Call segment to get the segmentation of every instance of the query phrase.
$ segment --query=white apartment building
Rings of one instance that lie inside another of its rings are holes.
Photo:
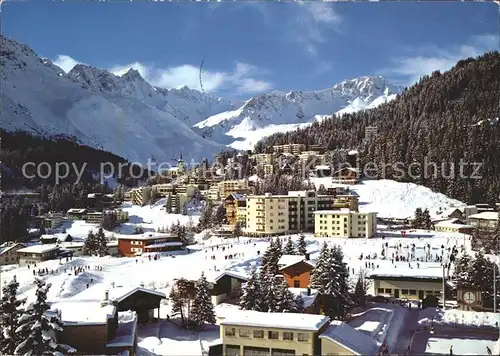
[[[342,207],[352,206],[350,200],[339,202],[339,198],[332,195],[319,195],[314,191],[291,191],[286,195],[274,195],[267,193],[263,195],[247,197],[247,206],[246,231],[248,235],[266,236],[309,231],[314,231],[315,222],[314,219],[314,212],[318,210],[330,210],[337,206],[346,205]]]
[[[335,210],[319,211],[315,212],[315,222],[314,227],[315,236],[320,237],[339,237],[362,238],[369,238],[373,237],[376,231],[376,212],[363,213],[352,211],[348,209],[341,209],[339,210]]]

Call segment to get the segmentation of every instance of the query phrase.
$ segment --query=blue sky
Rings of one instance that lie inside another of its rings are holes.
[[[205,90],[219,95],[245,97],[272,90],[314,90],[328,87],[343,80],[364,75],[383,75],[399,84],[411,84],[421,76],[434,70],[447,70],[460,58],[477,55],[489,50],[498,50],[499,6],[492,3],[423,2],[337,3],[312,1],[289,3],[243,2],[202,3],[102,2],[61,2],[35,1],[19,2],[7,0],[2,6],[3,34],[28,45],[41,56],[50,58],[67,71],[77,62],[109,69],[119,74],[130,67],[137,68],[150,83],[164,87],[178,87],[184,84],[195,89],[200,89],[198,76],[200,64],[204,60],[203,85]]]

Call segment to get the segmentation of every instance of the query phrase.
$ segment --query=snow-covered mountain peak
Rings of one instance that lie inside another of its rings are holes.
[[[104,92],[113,93],[119,87],[120,77],[117,76],[105,70],[83,64],[76,64],[71,70],[67,76],[77,83],[81,84],[83,88],[96,92]]]
[[[286,93],[278,91],[257,95],[246,102],[238,109],[218,114],[194,125],[194,129],[220,143],[226,144],[238,149],[250,149],[260,139],[275,132],[295,129],[301,125],[306,125],[319,118],[337,113],[351,112],[374,107],[395,97],[403,89],[388,82],[383,76],[364,76],[357,78],[345,80],[329,88],[313,91],[291,91]],[[244,138],[244,141],[234,141],[239,138]]]

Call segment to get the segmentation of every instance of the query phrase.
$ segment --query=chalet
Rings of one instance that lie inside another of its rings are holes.
[[[441,212],[437,212],[438,216],[432,219],[433,222],[437,222],[454,219],[458,219],[463,221],[466,217],[465,216],[464,208],[456,208],[452,207]]]
[[[57,333],[57,342],[74,347],[80,354],[116,354],[127,351],[129,355],[134,356],[137,342],[136,330],[137,328],[137,315],[134,311],[119,312],[114,305],[105,303],[101,304],[94,302],[81,302],[80,305],[75,305],[75,302],[57,302],[51,306],[56,309],[63,324],[63,330]]]
[[[305,256],[297,255],[284,255],[279,259],[278,264],[279,270],[282,274],[287,282],[290,288],[308,288],[310,283],[310,276],[313,269],[314,269],[315,263],[309,259],[309,253]]]
[[[67,236],[68,234],[59,233],[57,234],[44,234],[40,236],[40,243],[45,244],[53,244],[59,242],[66,241]]]
[[[350,167],[346,167],[341,169],[334,172],[333,171],[332,178],[332,183],[349,184],[357,184],[360,178],[360,173],[358,169]]]
[[[109,241],[107,244],[108,255],[116,257],[119,256],[119,245],[118,241]]]
[[[0,265],[16,264],[19,262],[19,258],[20,256],[17,252],[18,250],[26,247],[26,245],[21,243],[5,243],[0,246]]]
[[[226,216],[227,220],[230,225],[235,225],[238,220],[238,210],[241,208],[246,208],[246,199],[244,195],[239,193],[233,193],[228,196],[224,199],[224,203],[226,210]]]
[[[118,312],[131,310],[137,313],[139,323],[151,322],[160,318],[160,302],[164,299],[166,299],[166,295],[161,292],[145,288],[142,285],[134,288],[123,288],[125,287],[111,288],[105,292],[104,302],[111,302],[116,308]],[[156,319],[154,313],[155,309],[157,312]]]
[[[85,220],[85,216],[87,213],[87,209],[80,209],[72,208],[67,211],[67,217],[74,220]]]
[[[303,313],[310,314],[320,314],[320,307],[318,297],[318,290],[309,288],[288,288],[296,297],[300,297],[304,303],[303,305],[304,309]]]
[[[83,242],[61,242],[60,244],[59,242],[60,250],[63,252],[68,252],[68,255],[75,257],[83,256],[84,244]]]
[[[22,266],[30,264],[34,264],[49,260],[56,259],[59,255],[60,251],[60,247],[56,245],[52,244],[44,244],[40,245],[34,245],[16,250],[19,256],[19,265]]]
[[[185,245],[178,239],[176,235],[155,233],[144,233],[146,234],[128,235],[122,235],[118,237],[118,244],[119,254],[127,257],[140,255],[144,253],[153,253],[174,251],[183,250]]]
[[[484,211],[476,214],[470,215],[467,220],[469,224],[473,226],[478,229],[483,229],[491,231],[495,229],[498,223],[499,213],[497,212]]]
[[[317,165],[314,170],[317,177],[326,177],[331,176],[332,172],[332,170],[330,166],[326,165]]]
[[[438,222],[434,224],[435,231],[446,232],[459,233],[468,234],[472,234],[473,231],[475,227],[473,225],[469,225],[465,224],[462,220],[456,218],[454,219],[446,220]]]

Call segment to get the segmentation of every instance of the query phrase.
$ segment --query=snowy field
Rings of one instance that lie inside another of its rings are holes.
[[[203,270],[209,280],[223,271],[231,271],[243,275],[248,274],[252,267],[260,265],[260,257],[268,246],[268,241],[264,239],[258,240],[245,238],[224,240],[214,237],[199,243],[189,254],[180,254],[168,257],[164,255],[158,260],[150,260],[146,257],[130,258],[98,257],[88,257],[74,258],[70,262],[56,260],[43,262],[37,265],[37,269],[46,268],[50,272],[42,277],[53,285],[48,294],[48,299],[63,310],[63,315],[76,319],[94,318],[92,310],[97,310],[106,290],[109,289],[111,296],[122,288],[136,287],[142,283],[146,287],[169,293],[169,287],[174,279],[181,277],[197,280]],[[376,268],[389,271],[409,271],[415,274],[419,272],[425,274],[428,269],[434,269],[440,264],[435,262],[420,262],[418,269],[415,262],[391,262],[392,252],[402,255],[411,255],[412,247],[415,243],[414,258],[424,258],[429,244],[433,254],[440,254],[444,245],[446,249],[455,245],[460,246],[464,237],[439,232],[436,236],[427,238],[420,237],[360,239],[330,238],[315,238],[311,235],[306,235],[307,248],[313,259],[317,257],[324,240],[331,245],[336,244],[342,246],[351,275],[351,282],[355,282],[358,272]],[[160,355],[191,354],[200,354],[216,336],[216,330],[208,330],[200,334],[181,330],[170,322],[164,321],[154,333],[144,329],[139,330],[140,355],[156,354]],[[30,300],[34,299],[33,269],[13,265],[1,267],[1,281],[8,281],[15,276],[20,284],[20,295]],[[359,329],[377,336],[386,334],[391,312],[387,312],[384,318],[374,315],[382,311],[372,310],[365,317],[363,322],[357,321]],[[149,221],[145,211],[154,211],[154,209],[131,207],[137,216]],[[165,318],[170,311],[169,305],[161,305],[160,316]],[[75,276],[73,267],[89,266],[81,273]],[[414,231],[415,236],[424,236],[424,231]],[[384,249],[388,259],[380,258]],[[298,240],[299,235],[291,235],[294,241]],[[230,307],[217,312],[230,312]],[[178,343],[184,341],[181,351]],[[360,253],[364,253],[364,258],[360,259]],[[370,254],[369,266],[366,258]],[[232,260],[226,257],[233,255]]]
[[[434,325],[438,326],[460,328],[458,327],[467,328],[477,328],[497,330],[500,323],[500,314],[497,314],[489,312],[476,312],[450,309],[446,310],[430,308],[421,311],[419,315],[419,323],[423,326],[429,326]]]
[[[433,355],[450,355],[450,346],[454,355],[487,355],[487,346],[493,351],[499,334],[474,334],[457,331],[458,332],[451,332],[445,335],[432,334],[426,331],[416,334],[413,340],[411,351],[411,354],[418,355],[426,354]]]
[[[355,185],[349,185],[333,184],[330,176],[322,178],[311,178],[312,183],[317,187],[324,184],[325,188],[336,186],[344,186],[355,192],[359,195],[359,208],[361,212],[378,212],[378,217],[387,218],[406,218],[413,217],[415,212],[416,208],[429,209],[430,215],[433,216],[437,215],[437,211],[455,207],[466,206],[463,202],[450,198],[443,194],[434,192],[430,189],[423,186],[412,183],[404,183],[386,179],[378,180],[364,180]]]

